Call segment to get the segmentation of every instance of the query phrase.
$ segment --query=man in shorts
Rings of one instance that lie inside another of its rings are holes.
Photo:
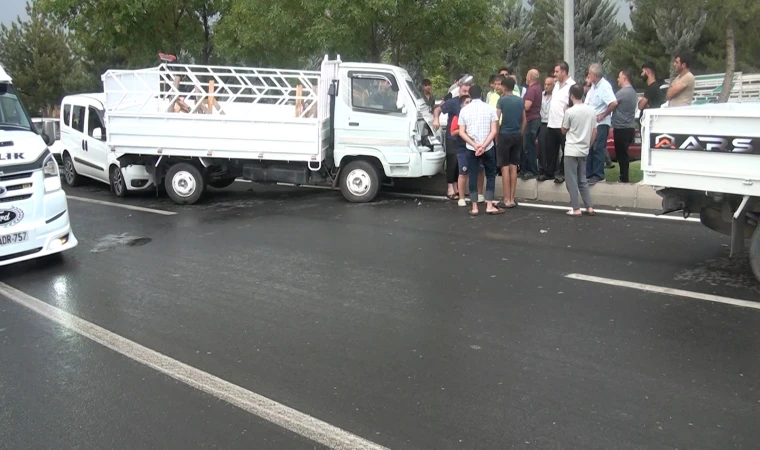
[[[497,115],[501,120],[496,156],[497,166],[501,172],[503,185],[503,201],[497,204],[497,208],[513,208],[518,205],[515,199],[515,194],[517,183],[517,173],[523,149],[523,135],[527,124],[524,100],[518,95],[514,95],[515,81],[510,77],[503,80],[504,94],[497,103]]]

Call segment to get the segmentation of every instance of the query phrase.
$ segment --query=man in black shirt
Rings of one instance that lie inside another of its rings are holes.
[[[638,108],[642,111],[648,108],[660,108],[666,101],[665,93],[660,88],[661,83],[657,78],[656,70],[653,63],[649,62],[643,64],[641,70],[642,70],[641,75],[647,84],[644,95],[638,102]]]

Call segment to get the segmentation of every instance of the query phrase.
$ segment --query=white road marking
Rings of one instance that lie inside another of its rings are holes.
[[[69,199],[83,202],[97,204],[116,207],[132,210],[145,212],[163,215],[174,215],[178,214],[175,212],[160,210],[124,204],[104,201],[75,196],[67,195],[67,199]]]
[[[651,285],[598,277],[574,273],[566,275],[566,278],[596,283],[627,288],[656,293],[719,303],[760,310],[760,303],[708,294],[694,292]]]
[[[0,283],[0,295],[5,297],[67,328],[131,359],[188,385],[222,400],[290,431],[333,449],[347,449],[387,450],[387,448],[350,433],[320,420],[183,363],[143,346],[44,302],[4,283]]]
[[[663,215],[657,216],[652,213],[646,213],[623,211],[594,208],[596,213],[602,215],[612,215],[628,217],[634,217],[650,219],[668,220],[672,221],[683,222],[700,223],[700,219],[692,217],[685,219],[681,216]],[[382,191],[382,194],[392,196],[403,198],[422,199],[451,202],[444,196],[419,194],[401,193]],[[551,205],[539,203],[531,203],[522,201],[518,203],[522,207],[562,211],[566,211],[571,208],[568,206]],[[276,183],[281,186],[296,187],[325,190],[339,190],[339,188],[335,188],[324,186],[311,186],[303,185],[299,186],[289,183]],[[235,181],[250,182],[246,180],[237,180]],[[466,199],[467,203],[471,200]]]

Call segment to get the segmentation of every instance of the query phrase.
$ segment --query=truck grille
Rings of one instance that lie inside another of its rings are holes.
[[[23,180],[24,179],[31,178],[33,174],[33,172],[27,172],[25,173],[18,173],[4,176],[0,176],[0,182],[5,181]]]
[[[32,194],[27,194],[23,195],[15,196],[0,198],[0,203],[6,203],[16,201],[26,200],[32,197]]]

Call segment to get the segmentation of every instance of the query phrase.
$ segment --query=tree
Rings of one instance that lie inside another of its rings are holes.
[[[707,18],[706,12],[700,8],[691,8],[684,10],[681,0],[674,1],[658,3],[653,12],[652,21],[659,39],[672,59],[681,52],[692,53],[702,34]]]
[[[40,114],[44,110],[58,105],[62,97],[67,91],[81,81],[81,73],[77,72],[78,66],[66,42],[66,35],[63,28],[51,22],[50,17],[34,4],[26,3],[26,12],[29,17],[25,22],[19,18],[8,27],[0,24],[0,62],[12,78],[22,100],[32,114]]]
[[[616,18],[619,8],[617,4],[609,0],[574,0],[575,12],[574,18],[575,28],[575,73],[571,75],[577,80],[583,80],[589,65],[595,62],[602,63],[607,72],[610,68],[610,63],[605,54],[605,50],[614,40],[625,32],[625,27],[617,22]],[[554,0],[554,11],[549,16],[550,26],[557,39],[562,43],[564,32],[564,6],[562,0]]]
[[[708,0],[707,5],[707,9],[710,13],[711,20],[713,18],[725,28],[725,52],[726,56],[725,75],[721,92],[717,102],[727,102],[729,98],[732,86],[736,64],[736,30],[744,30],[748,28],[756,28],[757,21],[760,17],[760,6],[757,1],[735,0]]]
[[[504,62],[518,73],[522,75],[524,66],[523,61],[523,57],[532,50],[537,36],[536,29],[533,24],[533,17],[530,10],[523,6],[522,0],[505,0],[501,14],[503,18],[502,26],[505,33],[505,47],[503,51]]]

